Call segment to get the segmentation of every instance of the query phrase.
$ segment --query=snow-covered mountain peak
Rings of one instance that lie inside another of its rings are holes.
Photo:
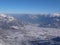
[[[8,18],[8,21],[12,21],[16,19],[15,18],[11,16],[6,17]]]
[[[9,22],[15,20],[15,18],[11,16],[4,14],[0,14],[0,20],[4,20]]]
[[[4,14],[0,14],[0,17],[6,17],[8,16]]]
[[[0,28],[3,29],[18,29],[20,28],[18,27],[23,25],[21,20],[18,20],[14,17],[10,15],[6,14],[0,14]]]
[[[53,17],[60,17],[60,13],[54,13],[49,16]]]

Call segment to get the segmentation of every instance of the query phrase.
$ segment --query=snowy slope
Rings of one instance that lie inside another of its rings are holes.
[[[55,37],[60,37],[60,29],[55,29],[55,28],[40,28],[41,27],[31,26],[31,25],[27,25],[23,27],[20,30],[12,30],[10,29],[10,30],[5,30],[5,31],[3,31],[3,35],[0,34],[1,37],[0,38],[2,37],[2,40],[5,42],[2,42],[2,43],[5,43],[6,45],[33,45],[31,44],[31,41],[48,40],[49,43],[49,40],[51,40],[52,38],[55,38]],[[54,42],[53,40],[52,42]],[[5,35],[3,36],[3,35]],[[1,32],[0,32],[1,33]],[[6,42],[5,41],[6,41]]]

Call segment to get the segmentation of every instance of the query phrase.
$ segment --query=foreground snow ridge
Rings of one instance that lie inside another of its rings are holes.
[[[4,31],[4,34],[3,35],[0,35],[1,36],[0,39],[2,39],[2,42],[1,45],[4,45],[4,44],[2,44],[2,43],[5,43],[5,45],[33,45],[31,44],[31,41],[35,42],[34,41],[38,41],[38,40],[51,40],[53,38],[58,36],[60,36],[60,29],[55,29],[55,28],[41,28],[41,27],[32,26],[32,25],[26,25],[19,30],[14,30],[12,31],[12,30],[7,30],[7,31]],[[5,35],[3,36],[3,35]],[[5,37],[4,36],[5,36]],[[1,38],[2,37],[2,38]],[[44,42],[44,41],[43,41]],[[52,41],[53,42],[53,41]],[[41,42],[40,43],[41,43]],[[38,45],[38,44],[37,45]]]

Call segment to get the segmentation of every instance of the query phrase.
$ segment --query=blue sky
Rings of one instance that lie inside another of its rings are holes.
[[[31,13],[35,14],[36,12],[36,14],[43,13],[56,13],[54,12],[60,13],[60,0],[0,0],[0,13]]]

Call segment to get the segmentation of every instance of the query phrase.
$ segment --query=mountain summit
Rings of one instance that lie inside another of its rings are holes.
[[[0,14],[0,28],[7,29],[12,28],[10,27],[15,28],[16,28],[20,26],[22,26],[22,21],[18,20],[12,16],[4,14]]]

